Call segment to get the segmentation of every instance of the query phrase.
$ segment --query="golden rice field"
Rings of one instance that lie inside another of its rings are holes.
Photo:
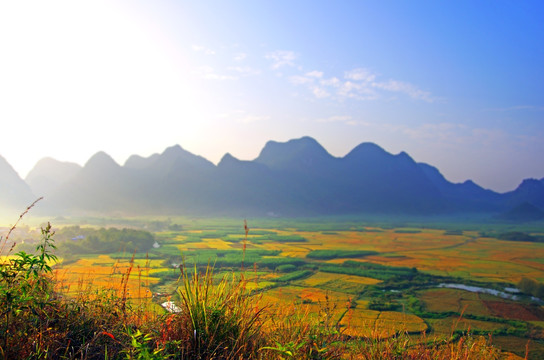
[[[107,255],[100,255],[96,257],[81,259],[67,266],[56,267],[53,274],[56,281],[55,283],[58,290],[66,294],[75,296],[80,293],[95,288],[108,289],[116,292],[119,294],[126,294],[126,296],[136,303],[145,302],[152,298],[150,286],[160,280],[156,277],[152,276],[152,273],[157,271],[159,265],[157,260],[134,259],[134,261],[121,261],[113,259]]]
[[[377,311],[365,309],[363,305],[361,308],[352,309],[345,314],[340,323],[345,328],[344,332],[348,335],[358,337],[362,337],[385,338],[394,335],[399,332],[420,333],[426,331],[428,327],[424,320],[417,316],[405,313],[386,311]]]
[[[262,257],[300,259],[306,261],[305,273],[292,280],[278,281],[291,273],[247,263],[243,272],[247,288],[254,291],[262,305],[269,307],[292,307],[298,311],[308,312],[314,316],[336,322],[343,333],[356,337],[388,337],[400,332],[446,337],[457,331],[477,330],[481,333],[506,330],[510,327],[509,323],[485,320],[484,318],[509,318],[505,315],[509,310],[525,314],[513,305],[499,305],[505,302],[493,296],[446,288],[421,289],[398,301],[396,310],[374,310],[369,308],[372,298],[365,295],[365,289],[384,284],[382,280],[368,276],[326,272],[319,269],[320,264],[341,265],[347,260],[398,267],[416,268],[423,273],[477,280],[482,282],[515,284],[524,276],[544,283],[544,244],[503,241],[478,235],[477,231],[466,231],[459,235],[445,235],[444,230],[436,229],[398,230],[367,227],[365,232],[347,230],[330,232],[289,229],[273,229],[259,228],[251,229],[245,241],[242,227],[239,235],[210,236],[194,242],[184,242],[189,237],[204,233],[197,228],[161,236],[173,250],[172,256],[198,254],[200,250],[235,251],[277,251],[280,255]],[[172,300],[176,299],[174,279],[165,285],[161,278],[165,272],[175,271],[159,257],[155,256],[151,259],[118,260],[106,255],[88,256],[71,263],[58,265],[55,272],[61,289],[71,295],[86,287],[108,287],[127,292],[134,301],[152,301],[152,293],[160,289],[170,289]],[[320,260],[307,259],[307,255],[314,250],[349,251],[375,251],[376,254],[358,258],[342,257]],[[532,332],[539,345],[544,339],[544,319],[538,311],[527,308],[535,317],[519,317],[513,320],[524,321],[534,328]],[[404,310],[410,297],[419,301],[422,311],[437,313],[455,312],[463,316],[447,316],[440,318],[425,318]],[[278,236],[301,236],[307,241],[280,241],[263,239],[263,235],[255,235],[251,232],[272,232]],[[239,276],[241,267],[217,270],[216,278],[233,272]],[[508,349],[508,342],[503,335],[500,341]],[[384,294],[386,299],[396,293]],[[130,270],[130,277],[126,281],[126,275]],[[482,317],[477,319],[465,316]]]
[[[294,243],[288,244],[271,242],[254,247],[272,250],[281,250],[283,256],[304,257],[312,250],[322,249],[341,250],[375,250],[381,254],[368,257],[364,260],[393,266],[415,267],[421,270],[439,274],[478,278],[488,281],[502,281],[516,283],[524,276],[544,282],[544,243],[523,243],[523,247],[517,242],[478,237],[477,232],[467,232],[462,235],[444,235],[444,230],[424,229],[419,233],[397,233],[395,229],[386,229],[379,232],[366,232],[340,231],[333,235],[304,231],[277,231],[282,235],[296,234],[308,239],[308,242],[299,244]],[[342,262],[346,259],[334,259],[329,262],[336,263]],[[251,244],[251,237],[247,240]]]

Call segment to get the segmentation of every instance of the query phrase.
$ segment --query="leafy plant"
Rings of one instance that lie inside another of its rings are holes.
[[[29,254],[23,251],[16,253],[13,257],[9,258],[0,265],[0,308],[3,319],[2,326],[2,342],[1,353],[5,355],[8,350],[10,338],[19,334],[20,330],[14,325],[19,317],[24,317],[25,312],[37,312],[44,309],[45,305],[50,301],[50,279],[47,275],[51,272],[50,262],[58,260],[56,256],[50,253],[50,249],[55,249],[52,237],[54,233],[49,222],[46,227],[41,229],[42,241],[36,248],[38,254]]]
[[[126,331],[130,338],[130,344],[131,346],[123,351],[125,355],[126,359],[151,360],[158,360],[166,358],[161,354],[163,349],[158,349],[152,350],[149,345],[153,339],[150,334],[144,334],[139,330],[133,331],[127,326]]]

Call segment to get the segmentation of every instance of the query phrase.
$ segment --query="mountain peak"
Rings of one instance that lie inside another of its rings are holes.
[[[182,148],[179,144],[177,144],[166,148],[161,155],[164,156],[181,156],[187,153],[187,151]]]
[[[236,158],[229,153],[227,152],[221,159],[219,163],[218,162],[218,167],[224,166],[231,163],[236,163],[240,161],[240,160]]]
[[[5,173],[16,173],[14,169],[13,168],[4,157],[0,155],[0,172],[3,176],[4,174]]]
[[[382,148],[376,144],[371,142],[363,142],[354,148],[344,157],[347,159],[351,158],[364,157],[369,157],[382,156],[391,155]]]
[[[90,158],[85,165],[84,168],[101,168],[105,169],[116,168],[121,167],[115,161],[112,157],[103,151],[99,151]]]
[[[57,190],[61,185],[71,179],[80,171],[82,167],[76,163],[68,162],[62,162],[49,157],[46,157],[39,160],[26,177],[25,180],[35,194],[48,196]]]
[[[531,179],[524,179],[521,183],[516,190],[517,191],[526,191],[531,192],[536,191],[540,192],[544,190],[544,182],[541,181],[543,180]]]
[[[268,141],[255,162],[261,163],[271,168],[276,168],[283,169],[288,168],[298,170],[301,168],[306,168],[318,166],[324,162],[334,159],[316,140],[307,136],[298,139],[294,139],[283,143],[274,141]]]
[[[60,161],[50,157],[44,157],[38,161],[30,172],[26,179],[34,172],[39,170],[44,169],[50,168],[57,169],[60,167],[69,167],[75,170],[81,168],[81,166],[75,163],[71,162],[66,162]]]
[[[28,206],[35,197],[32,193],[29,186],[22,180],[10,164],[0,155],[0,197],[1,201],[0,206],[21,208],[24,206]]]
[[[156,153],[146,158],[135,155],[131,156],[125,163],[125,168],[142,169],[150,168],[159,173],[167,173],[181,171],[185,171],[187,167],[210,168],[214,166],[211,162],[200,156],[195,155],[184,149],[179,145],[177,144],[166,148],[160,155]]]

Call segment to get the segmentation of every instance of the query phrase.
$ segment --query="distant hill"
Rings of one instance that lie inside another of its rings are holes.
[[[26,183],[30,186],[34,194],[45,197],[46,199],[57,191],[61,185],[69,181],[83,168],[78,164],[67,162],[61,162],[49,157],[40,160],[28,174],[25,179]]]
[[[522,222],[544,220],[544,211],[540,209],[528,202],[522,203],[509,210],[498,215],[496,219],[517,222]]]
[[[435,167],[421,162],[419,166],[427,177],[436,187],[442,196],[446,199],[453,210],[463,210],[468,208],[474,211],[493,211],[497,209],[503,200],[500,194],[490,190],[484,189],[470,180],[460,183],[450,183]]]
[[[30,188],[24,180],[22,180],[8,162],[0,155],[0,213],[15,211],[17,215],[18,215],[37,198],[32,192]]]
[[[507,204],[512,207],[520,204],[526,202],[538,207],[544,209],[544,179],[536,180],[538,179],[525,179],[519,186],[518,188],[513,191],[509,192],[505,194]]]
[[[542,209],[544,202],[544,180],[526,180],[514,191],[503,194],[484,189],[470,180],[459,184],[449,182],[435,167],[414,161],[405,151],[393,156],[374,143],[361,143],[344,157],[333,157],[314,138],[305,137],[284,142],[268,141],[257,158],[251,161],[242,161],[227,153],[217,165],[176,145],[168,148],[162,153],[145,158],[133,154],[121,167],[105,152],[96,153],[83,167],[50,159],[40,161],[26,179],[33,189],[49,193],[42,207],[46,213],[56,215],[83,214],[112,214],[116,215],[165,214],[252,216],[302,216],[369,213],[391,214],[429,215],[482,212],[499,214],[526,202]]]

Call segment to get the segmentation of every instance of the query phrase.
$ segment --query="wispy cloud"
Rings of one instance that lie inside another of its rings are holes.
[[[409,83],[404,82],[395,80],[389,80],[385,82],[373,82],[371,86],[377,88],[393,92],[398,92],[403,93],[414,99],[421,100],[428,102],[434,102],[433,98],[429,92],[424,91]]]
[[[243,66],[234,66],[226,68],[230,71],[236,72],[237,73],[242,76],[247,76],[258,75],[262,72],[258,69],[252,68],[253,67]]]
[[[348,71],[346,71],[344,77],[349,80],[357,81],[370,82],[374,81],[376,77],[376,74],[374,74],[370,71],[367,69],[362,68],[358,68]]]
[[[235,53],[234,60],[237,61],[241,61],[247,58],[248,55],[245,53],[237,53],[236,55]]]
[[[312,91],[313,95],[317,98],[326,98],[331,96],[332,95],[323,88],[318,86],[314,86],[312,89]]]
[[[318,98],[330,97],[339,100],[345,99],[368,100],[373,100],[386,96],[390,93],[402,93],[414,99],[429,102],[436,101],[430,92],[424,91],[412,84],[405,82],[391,79],[384,81],[378,81],[379,75],[365,68],[357,68],[347,71],[345,71],[342,78],[334,76],[328,78],[324,77],[324,72],[315,70],[301,74],[293,75],[289,77],[289,81],[295,85],[306,86],[313,95]]]
[[[203,46],[197,45],[192,45],[192,47],[193,51],[201,53],[203,53],[206,55],[215,55],[216,53],[214,50],[207,48]]]
[[[359,100],[373,100],[379,97],[377,92],[370,86],[364,82],[357,82],[349,80],[347,81],[342,81],[335,84],[334,86],[337,90],[337,95],[341,98],[349,98]]]
[[[317,78],[319,79],[323,77],[323,72],[314,70],[314,71],[307,72],[305,75],[307,77],[313,78]]]
[[[222,74],[218,74],[215,70],[215,69],[209,66],[202,66],[198,68],[197,68],[195,72],[203,78],[209,80],[218,80],[222,81],[227,80],[235,80],[238,78],[235,76]]]
[[[284,66],[295,66],[294,60],[297,58],[297,54],[292,51],[278,50],[279,51],[270,52],[265,55],[265,58],[272,61],[272,69],[278,69]]]
[[[315,80],[306,76],[300,75],[295,75],[290,77],[289,76],[289,81],[293,84],[298,85],[313,84]]]

